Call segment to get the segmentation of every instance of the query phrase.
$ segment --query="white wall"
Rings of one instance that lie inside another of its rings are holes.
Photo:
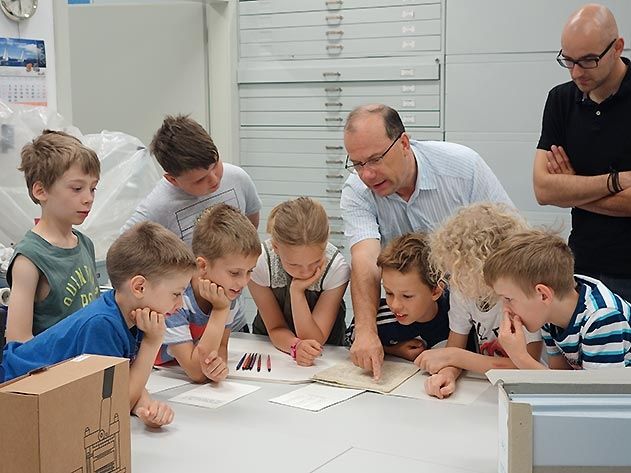
[[[543,107],[549,90],[557,84],[570,80],[568,72],[556,64],[555,58],[560,48],[560,38],[562,27],[571,13],[586,2],[581,0],[550,1],[546,0],[446,0],[445,139],[461,143],[476,149],[492,167],[516,204],[533,223],[545,223],[564,222],[569,229],[569,211],[555,207],[542,207],[537,204],[532,188],[532,164],[540,132]],[[621,35],[631,34],[631,3],[627,0],[606,0],[601,3],[610,7],[617,19]]]

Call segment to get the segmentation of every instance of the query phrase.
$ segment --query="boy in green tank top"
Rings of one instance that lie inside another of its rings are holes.
[[[80,225],[87,217],[93,203],[95,188],[100,176],[100,164],[96,153],[82,144],[79,140],[65,133],[47,130],[22,149],[20,170],[24,173],[29,195],[34,202],[41,206],[41,218],[16,246],[14,255],[7,272],[7,281],[11,287],[6,334],[8,341],[26,341],[88,304],[100,295],[96,274],[94,246],[89,238],[73,228],[73,225]]]

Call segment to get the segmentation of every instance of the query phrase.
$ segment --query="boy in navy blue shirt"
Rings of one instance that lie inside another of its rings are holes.
[[[427,348],[445,345],[449,332],[449,298],[442,282],[437,281],[430,271],[428,259],[429,251],[426,234],[410,233],[392,240],[381,252],[376,262],[382,272],[382,283],[386,296],[381,302],[377,315],[377,325],[378,335],[386,353],[412,361]],[[353,337],[354,324],[348,329]]]
[[[182,296],[195,270],[195,260],[186,245],[173,234],[160,225],[152,222],[144,222],[134,226],[120,236],[111,246],[106,257],[107,270],[114,289],[104,294],[98,299],[25,343],[13,341],[7,344],[3,351],[2,367],[4,371],[4,382],[36,369],[84,354],[95,354],[130,358],[130,376],[129,381],[130,411],[139,417],[149,426],[156,427],[168,424],[173,420],[173,412],[167,404],[150,398],[145,387],[157,353],[162,343],[165,330],[164,316],[178,310],[182,305]]]

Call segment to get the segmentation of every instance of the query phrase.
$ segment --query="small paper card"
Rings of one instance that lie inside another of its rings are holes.
[[[259,386],[223,381],[217,384],[206,384],[171,398],[173,402],[209,408],[217,408],[225,405],[233,401],[260,389]]]
[[[317,373],[313,376],[313,380],[317,382],[342,387],[346,387],[360,389],[382,393],[389,393],[406,380],[415,374],[420,369],[411,363],[394,362],[386,360],[383,364],[381,379],[377,382],[373,380],[372,373],[355,366],[349,359]]]
[[[275,398],[270,399],[270,402],[298,408],[316,412],[328,407],[347,400],[364,392],[364,390],[334,387],[315,384],[311,384],[303,388],[298,389]]]

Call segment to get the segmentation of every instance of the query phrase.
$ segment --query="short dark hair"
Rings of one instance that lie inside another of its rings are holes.
[[[347,117],[344,131],[350,132],[354,131],[354,121],[359,117],[372,114],[378,114],[383,118],[385,131],[389,139],[393,140],[397,138],[403,133],[405,132],[405,128],[398,112],[390,106],[383,104],[371,104],[359,106],[352,110]]]
[[[182,115],[173,116],[167,115],[162,124],[153,137],[149,149],[165,172],[175,177],[194,169],[207,169],[211,165],[217,162],[219,158],[219,153],[212,139],[203,127],[188,116]]]

